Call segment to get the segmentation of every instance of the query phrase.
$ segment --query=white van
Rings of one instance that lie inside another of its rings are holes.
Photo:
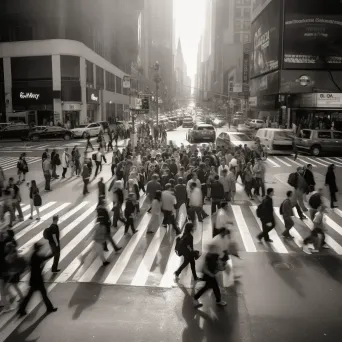
[[[293,142],[294,134],[292,130],[288,129],[264,128],[260,128],[257,132],[255,138],[259,138],[261,145],[265,145],[267,153],[282,154],[293,154]]]

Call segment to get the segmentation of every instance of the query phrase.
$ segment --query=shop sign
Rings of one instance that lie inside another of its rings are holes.
[[[63,103],[62,107],[63,111],[81,111],[81,104],[79,103]]]
[[[252,107],[256,107],[257,105],[257,96],[253,96],[255,97],[249,97],[249,106]]]
[[[123,88],[129,89],[131,86],[130,82],[131,84],[130,76],[124,76],[123,79]]]
[[[40,96],[40,94],[38,94],[30,92],[26,93],[22,92],[20,92],[20,95],[19,95],[21,99],[28,99],[26,98],[38,100]]]
[[[341,108],[342,106],[342,93],[320,93],[316,94],[316,103],[317,107],[322,108],[320,107],[331,108]]]
[[[99,102],[99,90],[97,89],[87,88],[87,103],[91,103],[98,104]]]
[[[49,105],[53,103],[53,92],[52,88],[33,88],[29,89],[17,88],[13,87],[12,90],[12,99],[13,105],[39,105],[43,104],[45,105]]]

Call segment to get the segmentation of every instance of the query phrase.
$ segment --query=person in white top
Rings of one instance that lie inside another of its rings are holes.
[[[95,162],[96,164],[96,168],[94,178],[96,178],[96,176],[97,176],[99,169],[101,173],[102,169],[102,154],[100,148],[99,146],[98,151],[96,154]]]
[[[232,226],[233,222],[229,217],[228,214],[228,202],[223,202],[221,203],[221,207],[218,211],[215,224],[215,228],[218,229],[224,228],[228,229],[231,224]]]
[[[190,198],[191,184],[194,183],[195,183],[197,188],[201,189],[201,184],[200,180],[199,180],[196,172],[192,172],[192,178],[188,181],[187,186],[188,198]]]
[[[199,223],[204,221],[202,220],[209,216],[204,212],[203,208],[203,204],[202,193],[201,188],[197,186],[195,182],[190,183],[189,201],[189,205],[190,209],[188,215],[190,220],[193,222],[195,221],[195,212],[197,215]]]
[[[221,161],[221,163],[219,167],[218,168],[218,175],[221,176],[222,176],[222,173],[225,168],[228,172],[229,170],[229,169],[224,158],[222,158]]]
[[[68,152],[68,148],[65,148],[65,149],[62,155],[62,159],[61,162],[63,170],[62,177],[62,179],[64,179],[67,171],[67,169],[69,166],[69,160],[70,156]]]

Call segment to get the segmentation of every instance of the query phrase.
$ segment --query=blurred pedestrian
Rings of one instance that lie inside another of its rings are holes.
[[[338,208],[334,204],[337,200],[336,196],[336,192],[338,192],[338,190],[336,182],[336,177],[334,172],[335,166],[336,165],[333,164],[329,165],[326,175],[325,181],[325,185],[329,187],[330,195],[330,204],[332,209],[334,208]]]
[[[52,221],[53,221],[50,227],[46,228],[43,233],[44,238],[48,241],[54,258],[51,270],[53,274],[54,273],[59,273],[61,269],[58,269],[58,265],[59,261],[61,248],[60,247],[60,233],[58,225],[59,216],[58,215],[54,215]]]

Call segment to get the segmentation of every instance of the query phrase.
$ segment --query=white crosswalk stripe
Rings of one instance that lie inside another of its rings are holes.
[[[0,158],[0,165],[3,169],[4,171],[9,170],[13,168],[17,168],[18,158],[19,157],[3,156],[1,157]],[[41,158],[39,157],[26,157],[26,161],[28,165],[41,161]]]
[[[181,261],[174,251],[175,241],[175,235],[173,231],[167,231],[164,227],[160,227],[154,235],[146,235],[146,229],[152,215],[146,213],[141,215],[136,228],[138,232],[134,235],[124,236],[124,226],[120,227],[113,235],[114,241],[123,246],[122,254],[116,254],[109,244],[109,261],[116,255],[114,261],[107,267],[105,272],[101,271],[102,262],[97,256],[93,255],[86,258],[86,262],[82,263],[78,257],[86,255],[93,249],[92,234],[95,224],[95,212],[96,206],[84,201],[72,208],[70,203],[47,202],[41,211],[46,211],[41,220],[30,223],[17,223],[15,231],[20,253],[27,257],[34,243],[38,241],[44,242],[43,231],[50,223],[53,215],[63,213],[59,221],[61,245],[60,265],[63,271],[56,277],[52,278],[52,282],[57,283],[69,281],[84,282],[90,282],[94,281],[104,284],[118,284],[136,286],[155,286],[168,288],[174,286],[173,272],[177,269]],[[273,253],[287,254],[296,252],[301,253],[303,239],[310,234],[313,223],[309,220],[301,221],[295,218],[295,226],[290,230],[294,238],[293,242],[282,238],[281,235],[285,228],[278,206],[274,208],[276,221],[276,227],[270,232],[271,244],[256,244],[256,237],[261,229],[261,222],[256,216],[256,206],[241,205],[231,205],[230,210],[235,222],[232,228],[234,237],[239,245],[241,252],[254,253],[267,251]],[[330,253],[342,254],[342,214],[338,209],[329,213],[326,218],[327,234],[327,242],[331,248]],[[210,219],[205,219],[203,223],[198,223],[194,235],[194,246],[203,254],[197,262],[196,268],[200,272],[208,245],[212,238],[212,225]],[[189,265],[182,273],[180,281],[185,286],[191,286],[193,281]],[[228,272],[221,277],[224,287],[232,283],[231,276]],[[48,260],[44,271],[46,275],[50,274],[52,260]],[[162,252],[165,264],[161,269],[158,262]],[[181,213],[183,223],[185,218],[185,207]],[[26,281],[30,278],[27,273],[21,280]],[[208,213],[211,207],[205,204],[204,208]],[[23,204],[23,209],[29,209]],[[144,203],[142,198],[139,203]]]

